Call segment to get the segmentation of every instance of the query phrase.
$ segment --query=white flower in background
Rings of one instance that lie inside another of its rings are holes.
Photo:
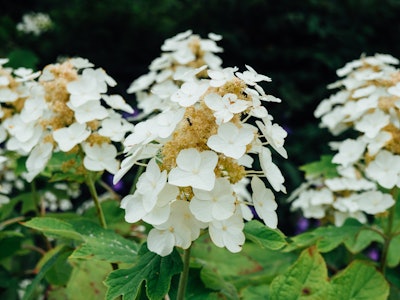
[[[49,15],[39,12],[37,13],[30,13],[23,15],[22,20],[21,22],[17,24],[17,30],[28,34],[31,33],[35,35],[36,36],[38,36],[44,32],[49,30],[52,26],[53,25]]]
[[[31,182],[36,175],[38,175],[45,167],[52,154],[53,149],[53,145],[50,143],[42,143],[34,147],[29,156],[26,162],[27,171],[28,171],[26,175],[25,173],[25,177],[29,183],[30,182]]]
[[[383,187],[389,189],[400,185],[400,155],[394,155],[388,151],[382,149],[377,155],[373,161],[369,163],[365,171],[367,176],[378,183]]]
[[[223,61],[215,54],[224,51],[216,43],[218,35],[211,34],[209,39],[204,39],[189,30],[166,40],[161,47],[162,52],[160,56],[152,61],[149,67],[149,73],[142,75],[132,83],[128,89],[128,93],[135,93],[139,108],[143,110],[142,114],[146,116],[152,113],[176,108],[179,105],[186,107],[190,106],[198,100],[195,91],[197,90],[199,94],[204,94],[204,89],[201,93],[201,84],[198,91],[194,83],[199,81],[206,76],[206,69],[218,71]],[[231,68],[230,72],[226,71],[219,73],[212,73],[214,78],[213,84],[221,85],[237,68]],[[184,83],[186,85],[184,90],[179,90]],[[170,95],[174,95],[172,99]]]
[[[113,182],[119,181],[135,164],[142,165],[149,158],[144,174],[153,174],[155,179],[163,173],[162,186],[154,179],[152,184],[146,183],[144,190],[141,176],[134,193],[125,197],[120,206],[124,209],[126,222],[143,221],[153,226],[148,235],[148,246],[150,250],[163,256],[170,254],[175,246],[187,249],[199,235],[201,229],[208,229],[212,241],[219,247],[225,247],[232,252],[239,252],[245,240],[243,230],[245,220],[253,220],[252,205],[263,219],[266,225],[272,228],[277,228],[276,202],[272,191],[266,187],[259,177],[266,177],[274,191],[285,191],[284,178],[278,167],[273,162],[269,145],[277,150],[282,156],[287,157],[283,142],[287,134],[279,125],[267,121],[274,119],[262,105],[261,101],[276,102],[277,98],[266,94],[258,83],[271,80],[267,77],[257,73],[250,67],[243,73],[237,72],[237,68],[214,69],[209,65],[206,73],[203,60],[198,61],[199,65],[190,64],[179,65],[193,57],[185,46],[192,32],[187,32],[166,41],[161,50],[173,52],[171,56],[164,53],[162,57],[153,61],[150,67],[151,72],[155,72],[154,76],[142,77],[131,86],[141,98],[138,104],[145,109],[145,114],[152,113],[149,118],[136,124],[132,133],[128,135],[123,143],[125,156]],[[214,42],[200,42],[203,51],[219,51]],[[250,117],[268,120],[262,123],[262,130],[248,123]],[[253,178],[253,196],[247,190],[248,178]],[[168,76],[181,81],[169,81]],[[172,73],[167,69],[176,65]],[[261,165],[261,170],[254,168]],[[198,40],[193,40],[197,46]]]
[[[337,177],[329,178],[320,177],[318,184],[310,180],[309,189],[296,196],[292,204],[293,209],[300,208],[306,217],[333,219],[336,226],[341,226],[347,218],[354,218],[363,223],[367,222],[366,214],[375,215],[387,211],[395,202],[391,194],[380,191],[378,185],[389,190],[400,186],[400,155],[399,138],[400,130],[399,107],[400,95],[398,91],[400,78],[400,71],[391,65],[400,63],[397,59],[389,55],[377,54],[369,57],[364,57],[346,64],[343,68],[337,70],[338,76],[345,77],[328,87],[333,88],[341,88],[337,93],[322,101],[314,113],[316,117],[321,118],[321,126],[329,129],[333,135],[337,135],[349,129],[354,129],[359,135],[353,139],[348,138],[340,142],[331,143],[332,149],[338,152],[332,157],[332,163],[336,165]],[[318,194],[323,190],[329,190],[331,194],[331,201],[322,206],[317,203],[312,203],[310,199],[314,199],[314,195]]]
[[[346,167],[358,161],[363,154],[365,150],[366,145],[365,144],[362,140],[358,140],[346,139],[346,140],[342,142],[339,146],[338,153],[333,157],[332,162],[343,166]]]

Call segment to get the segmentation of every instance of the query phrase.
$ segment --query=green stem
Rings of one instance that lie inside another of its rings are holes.
[[[188,280],[189,270],[190,259],[190,255],[191,247],[188,247],[190,248],[184,250],[183,257],[183,270],[180,276],[179,284],[178,289],[177,300],[184,300],[185,298],[185,293]]]
[[[91,173],[86,174],[86,183],[89,189],[89,191],[94,201],[97,213],[101,226],[105,229],[107,229],[107,224],[104,215],[95,186]],[[111,264],[113,270],[117,270],[118,268],[118,264],[116,263],[111,263]]]
[[[97,213],[101,226],[105,229],[107,229],[107,225],[103,212],[99,199],[91,174],[90,173],[86,175],[86,183],[89,189],[89,191],[92,197],[93,198]]]
[[[392,206],[389,211],[388,221],[387,226],[385,232],[385,239],[382,251],[382,254],[380,264],[380,269],[383,274],[385,274],[386,269],[387,259],[390,243],[394,236],[393,231],[392,233],[395,213],[396,209],[397,199],[397,188],[393,189],[391,194],[396,202],[395,205]]]

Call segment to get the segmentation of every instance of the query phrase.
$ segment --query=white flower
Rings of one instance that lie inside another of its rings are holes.
[[[243,73],[239,72],[237,72],[235,73],[237,77],[241,79],[247,84],[251,86],[257,85],[256,84],[257,82],[264,81],[271,81],[271,78],[261,74],[259,74],[251,67],[247,65],[245,65],[248,71],[244,71]]]
[[[223,86],[226,82],[231,80],[235,77],[234,73],[239,69],[235,67],[234,68],[230,67],[222,70],[208,70],[208,74],[211,79],[210,82],[210,86],[215,87],[219,87]]]
[[[284,186],[283,185],[284,181],[284,177],[283,177],[281,172],[277,166],[272,162],[272,157],[271,152],[268,148],[264,147],[262,147],[260,152],[259,154],[260,164],[263,171],[269,182],[275,191],[281,191],[286,192],[286,190]]]
[[[81,105],[77,107],[73,106],[71,102],[66,103],[75,113],[75,118],[77,122],[82,124],[88,122],[95,120],[101,120],[107,117],[109,114],[106,108],[102,106],[98,100],[90,100],[92,101],[88,101]]]
[[[80,69],[89,68],[94,67],[94,63],[93,65],[88,59],[79,57],[74,57],[76,58],[70,58],[69,61],[75,68]]]
[[[146,201],[143,205],[148,213],[155,205],[158,195],[165,185],[167,180],[167,173],[165,170],[161,172],[154,158],[149,161],[147,166],[146,171],[140,176],[136,186],[137,188],[135,192],[140,194],[145,195]]]
[[[276,213],[277,205],[274,195],[270,189],[266,188],[262,180],[255,176],[254,176],[251,182],[251,186],[253,191],[253,196],[252,196],[254,207],[257,213],[267,226],[273,229],[277,228],[278,218]]]
[[[287,132],[281,127],[277,124],[272,124],[271,120],[267,118],[263,118],[263,122],[259,121],[256,121],[256,123],[262,133],[267,141],[282,157],[286,158],[288,157],[286,151],[283,147],[285,139],[287,135]]]
[[[25,123],[35,121],[42,117],[44,112],[48,109],[44,98],[40,97],[37,97],[33,98],[29,98],[25,101],[24,106],[20,114]]]
[[[239,210],[237,209],[235,214],[229,218],[225,220],[219,221],[214,221],[209,224],[209,232],[211,239],[216,246],[221,247],[226,247],[230,252],[235,253],[240,252],[245,241],[245,236],[243,232],[244,224],[243,219],[241,215]]]
[[[15,92],[10,89],[6,88],[1,88],[0,91],[0,102],[13,102],[19,98],[19,97],[18,93]]]
[[[198,238],[201,229],[206,227],[205,224],[197,220],[191,213],[189,209],[189,202],[180,200],[172,202],[171,207],[169,219],[164,223],[159,225],[155,225],[153,229],[149,233],[147,241],[149,250],[158,254],[161,256],[165,256],[171,253],[174,246],[177,246],[186,249],[190,246],[192,241]]]
[[[233,118],[234,114],[240,113],[246,110],[249,105],[247,101],[238,99],[236,94],[226,93],[223,97],[215,93],[210,94],[206,95],[204,100],[207,106],[214,111],[214,115],[216,118],[216,123],[218,124],[225,123],[229,121]]]
[[[87,139],[91,133],[90,129],[87,128],[86,124],[73,123],[69,127],[65,128],[58,129],[53,132],[53,137],[62,151],[67,152],[73,148],[73,147]]]
[[[219,126],[218,130],[217,135],[213,135],[208,138],[207,144],[212,150],[223,153],[225,155],[237,159],[241,157],[245,154],[247,145],[250,144],[254,137],[254,133],[252,129],[247,127],[238,128],[235,124],[229,122],[223,124]]]
[[[182,109],[166,111],[162,113],[161,113],[155,117],[155,120],[157,128],[156,131],[159,137],[164,138],[166,138],[170,136],[173,132],[178,124],[183,118],[185,111],[185,109],[181,108]]]
[[[105,91],[100,85],[99,87],[98,81],[92,76],[91,76],[86,72],[81,75],[78,79],[67,84],[67,90],[70,94],[70,101],[73,107],[77,107],[84,104],[89,101],[100,100],[102,92],[103,94]],[[85,68],[84,73],[86,70],[90,70]]]
[[[33,148],[26,162],[27,171],[28,171],[24,176],[28,182],[31,182],[36,175],[38,175],[45,167],[52,154],[53,146],[51,143],[39,143],[38,145]]]
[[[361,140],[357,140],[347,139],[345,141],[341,142],[338,150],[339,150],[337,154],[336,153],[332,160],[333,163],[342,165],[345,167],[350,165],[354,163],[359,160],[361,156],[364,152],[366,147],[366,143]]]
[[[119,142],[123,140],[127,132],[133,130],[134,126],[132,124],[121,118],[117,118],[113,117],[114,118],[109,118],[102,120],[101,125],[101,127],[98,132],[101,136],[109,137],[112,141]]]
[[[193,188],[202,189],[208,191],[213,189],[215,181],[215,176],[214,169],[216,166],[218,159],[217,154],[211,151],[206,151],[200,152],[193,148],[181,150],[176,159],[177,166],[171,170],[168,176],[168,182],[173,185],[185,187],[186,186],[192,186]]]
[[[376,91],[376,86],[372,85],[357,89],[353,92],[352,97],[353,98],[355,99],[365,97],[370,95],[374,92]]]
[[[385,188],[390,189],[399,184],[400,162],[400,156],[394,155],[390,152],[385,150],[381,150],[378,154],[373,161],[369,163],[365,171],[367,176],[372,179],[378,182],[381,186]]]
[[[128,113],[133,113],[134,111],[132,107],[127,104],[123,98],[119,95],[102,95],[102,99],[112,108],[117,110],[121,110]]]
[[[205,93],[209,86],[207,82],[185,82],[178,91],[174,93],[171,97],[171,101],[176,102],[183,107],[187,107],[192,105],[197,102],[204,93]]]
[[[378,134],[380,130],[384,127],[389,124],[389,121],[390,117],[381,110],[380,109],[376,109],[373,113],[367,114],[362,117],[360,121],[358,121],[355,125],[355,129],[361,132],[365,133],[366,136],[371,139],[375,138]]]
[[[233,195],[233,190],[229,181],[225,177],[216,179],[214,188],[210,191],[206,191],[198,189],[193,188],[194,197],[191,199],[189,207],[193,215],[199,220],[203,222],[210,222],[214,220],[224,220],[232,216],[235,210],[235,198]]]
[[[133,147],[140,144],[147,144],[152,141],[156,139],[158,135],[157,131],[158,127],[155,119],[149,119],[147,120],[139,123],[135,125],[135,126],[132,133],[127,136],[124,142],[124,145],[126,148],[128,150]]]
[[[359,195],[360,196],[358,202],[360,209],[365,212],[369,214],[375,214],[382,213],[395,204],[395,202],[393,198],[390,194],[386,194],[378,191],[369,191]]]
[[[134,93],[143,90],[147,89],[155,80],[156,78],[156,72],[150,72],[150,73],[143,75],[136,79],[130,86],[127,91],[129,93]]]
[[[105,143],[100,145],[96,144],[91,145],[89,144],[84,144],[83,147],[85,155],[83,162],[86,169],[93,171],[101,171],[106,170],[112,174],[114,174],[118,171],[119,163],[117,159],[116,160],[117,151],[114,145]]]

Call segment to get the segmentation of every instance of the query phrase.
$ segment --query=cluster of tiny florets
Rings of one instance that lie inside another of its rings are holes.
[[[249,206],[253,206],[258,215],[271,229],[277,226],[276,204],[274,194],[260,178],[266,177],[273,190],[285,192],[284,179],[279,169],[272,161],[272,153],[268,145],[286,159],[287,155],[283,145],[287,133],[277,124],[272,123],[273,118],[261,103],[281,101],[265,93],[259,82],[270,81],[269,77],[259,74],[248,65],[243,73],[236,68],[221,68],[219,61],[213,53],[221,50],[214,44],[218,36],[211,34],[209,40],[202,40],[189,31],[167,40],[162,47],[164,53],[150,65],[150,73],[135,80],[128,91],[137,93],[139,105],[145,115],[153,114],[135,125],[133,131],[124,141],[126,155],[113,181],[118,182],[135,164],[146,165],[146,170],[139,178],[134,193],[123,198],[121,206],[125,211],[125,221],[132,223],[141,220],[153,226],[148,237],[148,249],[163,256],[169,254],[175,246],[187,249],[203,229],[207,229],[213,242],[219,247],[225,247],[232,252],[240,251],[245,239],[243,231],[244,221],[252,219],[253,215]],[[254,170],[253,163],[256,158],[262,170]],[[246,186],[250,183],[253,194],[249,197]],[[249,119],[256,119],[257,127],[249,123]]]
[[[332,84],[329,88],[341,88],[338,92],[321,102],[315,112],[315,116],[321,119],[321,126],[328,128],[333,135],[337,135],[349,129],[353,129],[358,134],[356,138],[348,138],[342,141],[331,143],[331,147],[336,153],[332,159],[332,163],[337,165],[338,178],[309,178],[308,183],[294,196],[293,209],[301,208],[306,217],[322,219],[327,218],[333,219],[336,225],[341,225],[347,218],[352,217],[363,223],[367,221],[366,214],[375,215],[384,213],[396,202],[389,191],[400,186],[400,70],[393,66],[400,62],[390,55],[376,54],[375,56],[363,57],[348,63],[342,68],[337,71],[337,75],[344,78]]]

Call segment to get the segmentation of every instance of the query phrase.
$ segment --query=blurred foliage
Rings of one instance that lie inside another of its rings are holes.
[[[286,144],[290,160],[278,162],[287,180],[286,184],[289,192],[299,185],[304,176],[297,167],[318,159],[320,155],[328,153],[327,141],[331,138],[327,131],[318,128],[318,121],[312,116],[316,105],[330,93],[326,86],[337,79],[335,70],[349,61],[357,58],[362,54],[387,53],[400,58],[400,44],[396,42],[400,32],[398,17],[400,13],[400,0],[314,0],[294,1],[250,0],[246,1],[232,0],[211,1],[167,0],[72,0],[68,1],[54,0],[8,1],[0,0],[0,56],[12,56],[14,65],[25,63],[41,67],[65,56],[77,56],[86,57],[96,65],[101,66],[118,82],[117,92],[123,94],[129,102],[134,103],[134,97],[125,92],[130,83],[140,75],[146,73],[149,63],[160,54],[160,47],[165,39],[188,29],[204,37],[210,32],[221,34],[224,39],[218,43],[226,50],[222,55],[225,67],[250,65],[260,73],[270,76],[273,81],[265,87],[266,91],[282,99],[281,105],[271,104],[268,108],[289,133]],[[16,31],[16,25],[26,12],[43,12],[49,14],[54,23],[53,28],[38,37]]]

